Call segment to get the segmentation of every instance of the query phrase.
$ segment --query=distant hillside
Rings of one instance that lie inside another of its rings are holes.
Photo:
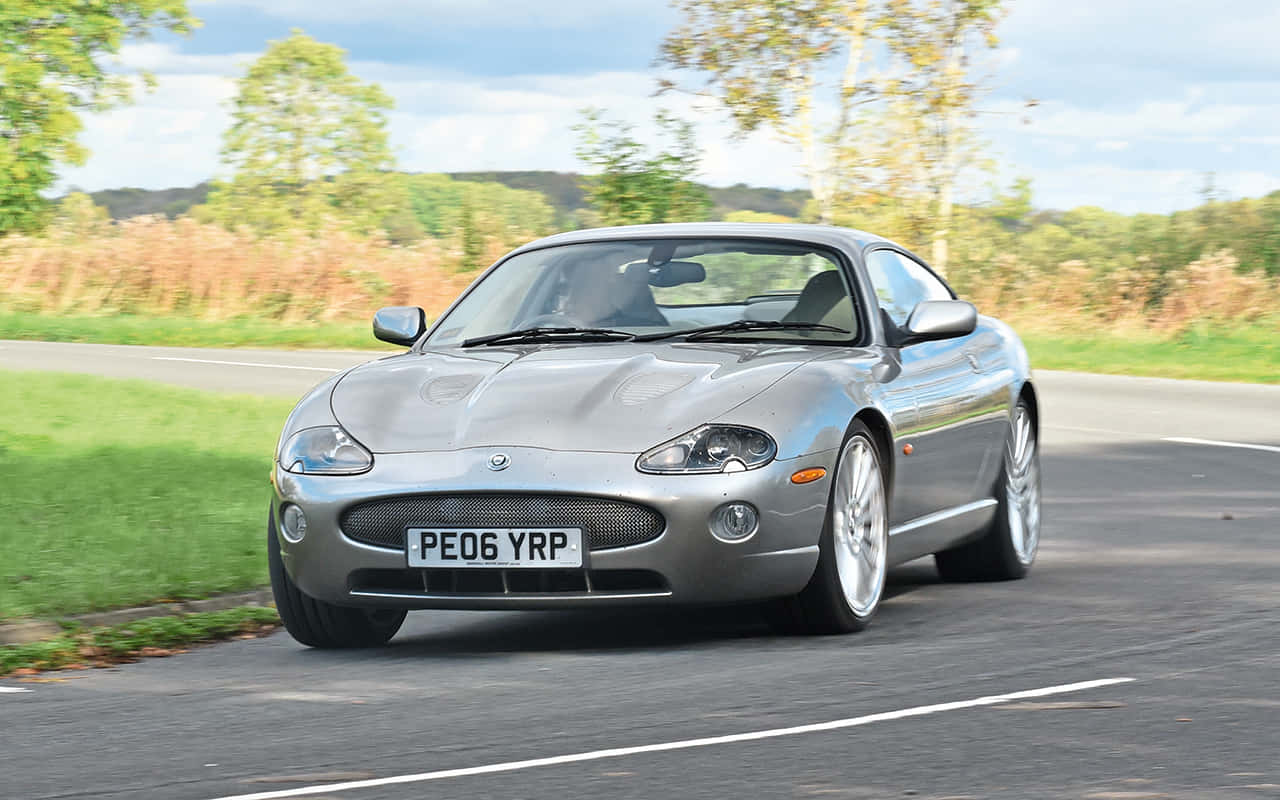
[[[493,172],[462,172],[446,173],[456,180],[479,182],[496,182],[512,188],[537,191],[545,195],[559,217],[567,217],[571,212],[588,207],[587,195],[581,186],[582,176],[576,173],[567,173],[548,171],[495,171]]]
[[[499,183],[511,188],[537,191],[543,194],[555,212],[557,224],[562,226],[570,223],[572,212],[588,207],[586,194],[581,185],[582,176],[576,173],[545,171],[447,172],[455,180]],[[185,213],[193,206],[204,202],[211,188],[207,181],[194,186],[155,190],[124,188],[98,191],[90,194],[95,203],[106,207],[114,221],[138,216],[158,214],[173,218]],[[808,191],[765,188],[737,184],[729,187],[707,187],[713,203],[711,218],[720,219],[731,212],[744,210],[798,217],[809,197]]]
[[[106,207],[112,219],[121,220],[137,216],[161,214],[172,219],[185,213],[193,206],[204,202],[211,188],[209,182],[203,182],[193,187],[184,187],[155,190],[132,188],[111,189],[89,193],[96,204]]]
[[[581,186],[582,176],[578,174],[547,171],[495,171],[448,173],[456,180],[498,182],[512,188],[535,190],[543,193],[561,218],[567,217],[571,212],[588,206],[586,194]],[[732,212],[746,210],[798,218],[811,195],[805,190],[788,190],[754,187],[739,183],[729,187],[706,187],[713,201],[712,218],[719,219]]]
[[[799,217],[811,195],[807,190],[787,190],[753,187],[741,183],[728,187],[707,187],[714,205],[713,216],[720,218],[731,212],[744,210],[781,215],[791,217]]]

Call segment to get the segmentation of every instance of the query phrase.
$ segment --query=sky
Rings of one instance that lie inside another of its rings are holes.
[[[580,171],[570,130],[583,106],[594,106],[635,124],[643,139],[660,104],[696,122],[703,156],[701,180],[714,185],[805,186],[798,153],[764,131],[736,140],[722,108],[686,97],[655,98],[657,46],[678,17],[662,0],[190,0],[203,26],[188,38],[168,35],[127,43],[118,57],[121,68],[151,70],[159,84],[128,107],[87,116],[82,140],[92,153],[85,166],[63,169],[58,190],[183,186],[224,175],[217,156],[236,79],[271,40],[286,37],[292,27],[347,49],[353,74],[379,83],[396,101],[389,132],[400,168],[420,172],[537,169]],[[1199,204],[1210,174],[1219,198],[1257,197],[1280,188],[1280,4],[1273,0],[1008,0],[998,48],[983,67],[991,88],[981,103],[978,125],[999,168],[996,183],[1029,176],[1036,207],[1064,209],[1089,204],[1127,213],[1166,212]]]

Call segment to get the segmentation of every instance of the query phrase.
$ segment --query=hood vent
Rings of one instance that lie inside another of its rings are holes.
[[[474,375],[452,375],[436,378],[425,383],[421,390],[421,397],[428,403],[438,406],[444,406],[452,404],[461,400],[470,394],[480,382],[481,377]]]
[[[676,391],[692,382],[696,377],[689,374],[653,373],[638,374],[624,381],[615,392],[615,400],[624,405],[637,405],[645,403]]]

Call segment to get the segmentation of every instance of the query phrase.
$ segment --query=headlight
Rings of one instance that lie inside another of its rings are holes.
[[[307,428],[291,436],[281,450],[278,459],[281,466],[289,472],[301,474],[324,474],[335,475],[354,474],[366,471],[372,466],[373,460],[371,453],[353,439],[340,426]]]
[[[723,425],[705,425],[677,438],[657,446],[641,455],[636,464],[638,470],[650,473],[711,473],[743,471],[763,466],[773,459],[777,451],[776,443],[767,433],[748,427]]]

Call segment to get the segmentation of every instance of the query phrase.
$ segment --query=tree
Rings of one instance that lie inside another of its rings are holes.
[[[836,176],[860,170],[863,159],[857,134],[872,87],[860,76],[869,52],[878,3],[866,0],[672,0],[684,19],[666,38],[661,47],[661,61],[669,66],[707,73],[709,90],[723,103],[741,134],[767,127],[798,148],[820,220],[828,221],[832,218]],[[819,76],[827,61],[843,58],[839,81],[825,98]],[[827,101],[836,111],[824,116],[817,107]],[[675,88],[668,81],[662,88]]]
[[[402,183],[386,176],[395,163],[388,142],[386,113],[394,102],[377,84],[362,82],[348,72],[343,48],[315,40],[296,29],[288,39],[274,41],[238,82],[238,93],[233,102],[233,124],[224,135],[222,160],[232,173],[231,181],[216,186],[201,214],[230,226],[247,224],[262,231],[293,228],[314,231],[335,217],[356,230],[377,229],[392,212],[408,204]]]
[[[58,202],[54,214],[53,228],[62,230],[79,238],[104,230],[110,225],[111,221],[108,209],[104,206],[97,205],[89,195],[82,192],[73,190]]]
[[[996,47],[994,28],[1002,14],[1003,0],[672,0],[683,19],[662,44],[661,60],[670,67],[705,72],[710,90],[728,110],[740,133],[768,127],[800,149],[817,216],[823,222],[867,204],[881,214],[889,204],[905,229],[931,228],[935,266],[944,270],[957,176],[976,162],[980,144],[973,135],[972,120],[981,85],[970,75],[974,40]],[[881,69],[874,74],[863,74],[874,53]],[[828,68],[832,61],[843,61],[842,69]]]
[[[997,47],[995,28],[1003,13],[1003,0],[886,0],[887,7],[881,23],[886,33],[885,42],[898,67],[883,85],[882,92],[892,113],[888,127],[899,143],[896,153],[909,153],[913,181],[921,183],[933,199],[932,266],[943,273],[947,269],[948,246],[955,189],[961,172],[976,161],[981,146],[974,133],[975,105],[982,87],[971,73],[974,46]]]
[[[583,122],[573,127],[579,138],[576,155],[596,173],[586,179],[585,186],[592,205],[604,224],[615,225],[662,222],[697,221],[705,219],[712,203],[706,189],[692,181],[699,169],[700,157],[691,124],[659,111],[655,118],[656,128],[673,142],[673,148],[650,154],[645,146],[633,138],[633,126],[617,121],[605,121],[601,110],[589,109],[583,112]]]
[[[104,109],[129,100],[131,83],[127,75],[105,72],[100,61],[105,56],[117,53],[126,38],[143,36],[156,27],[187,34],[198,22],[187,12],[186,0],[113,0],[109,2],[85,2],[81,0],[4,0],[0,5],[0,236],[8,231],[36,229],[45,221],[49,203],[40,194],[55,183],[57,164],[82,165],[89,153],[76,142],[82,126],[77,112]]]

